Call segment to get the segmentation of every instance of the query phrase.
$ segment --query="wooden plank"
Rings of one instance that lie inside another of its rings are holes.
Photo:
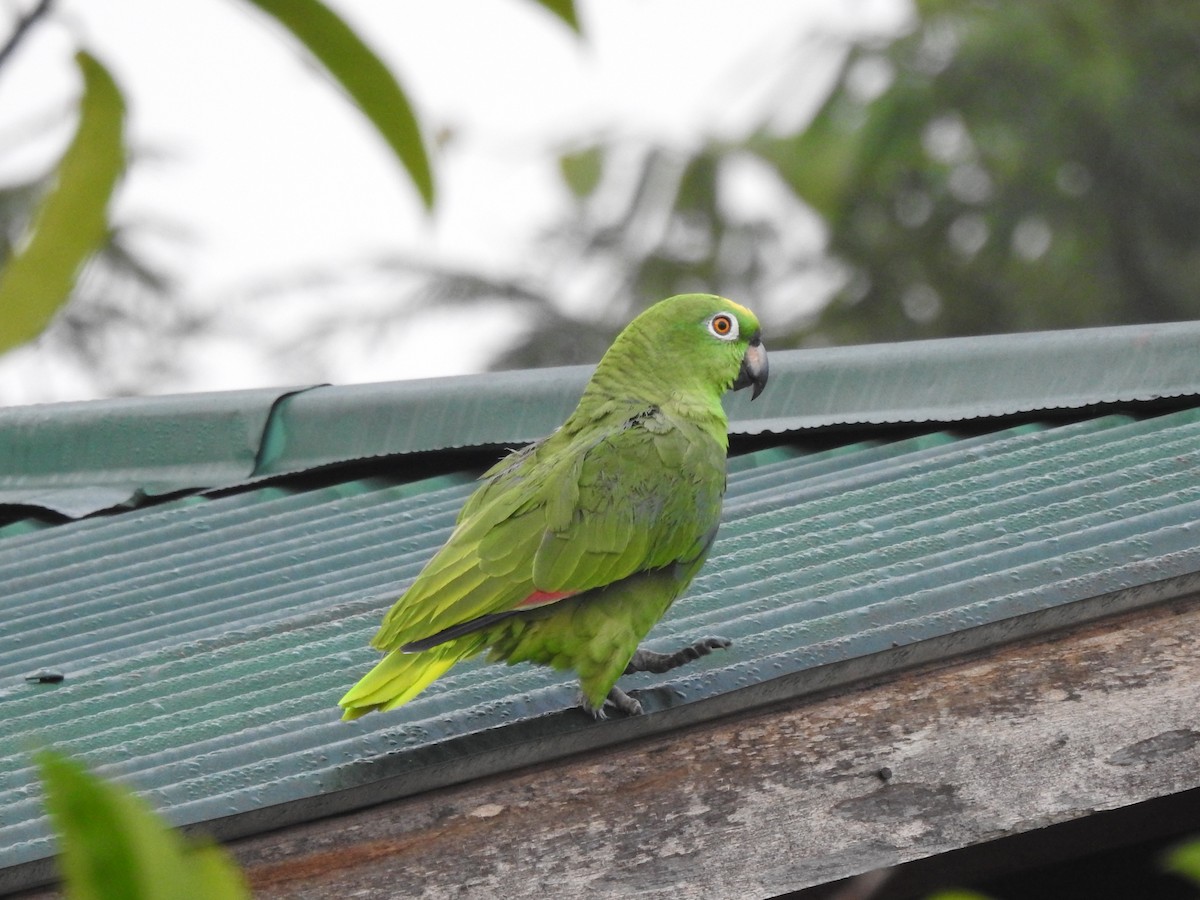
[[[971,660],[891,677],[885,682],[811,699],[413,797],[238,842],[232,847],[251,877],[256,897],[404,896],[545,896],[736,897],[771,896],[1200,786],[1200,657],[1193,645],[1200,628],[1200,604],[1194,598],[1081,628],[1058,638],[1023,642]]]

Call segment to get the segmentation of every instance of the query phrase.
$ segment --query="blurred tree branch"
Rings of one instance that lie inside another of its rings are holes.
[[[8,40],[0,48],[0,68],[4,65],[13,54],[35,23],[49,13],[54,0],[40,0],[23,16],[19,15]]]

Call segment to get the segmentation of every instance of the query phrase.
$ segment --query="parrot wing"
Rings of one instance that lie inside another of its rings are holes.
[[[572,436],[559,433],[508,456],[484,475],[485,481],[467,502],[450,537],[388,614],[371,644],[382,650],[396,649],[481,617],[549,603],[626,578],[635,573],[697,558],[708,546],[719,515],[724,486],[724,446],[693,425],[672,422],[655,408],[631,416],[614,428],[588,430]]]

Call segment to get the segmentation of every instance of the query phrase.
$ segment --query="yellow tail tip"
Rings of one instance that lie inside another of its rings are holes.
[[[449,642],[419,653],[405,653],[395,650],[386,655],[341,698],[339,704],[343,709],[343,720],[353,720],[373,711],[388,711],[409,702],[474,648],[471,644],[463,646],[457,642]]]
[[[343,709],[343,713],[341,717],[342,721],[352,721],[360,718],[370,712],[379,709],[377,705],[363,707],[351,706],[343,706],[339,704]]]

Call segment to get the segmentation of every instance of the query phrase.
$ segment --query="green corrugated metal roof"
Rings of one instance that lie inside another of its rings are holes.
[[[466,472],[408,483],[393,459],[354,469],[351,480],[253,482],[236,472],[239,490],[184,498],[0,537],[5,623],[0,639],[0,735],[0,890],[44,879],[49,843],[29,759],[29,748],[50,744],[143,791],[175,823],[205,823],[223,837],[247,833],[679,725],[1192,590],[1199,586],[1200,403],[1161,416],[1128,402],[1125,414],[1096,415],[1066,424],[1029,418],[958,432],[938,425],[919,437],[861,442],[810,450],[806,431],[781,435],[777,446],[733,459],[722,530],[707,568],[650,638],[664,649],[712,632],[733,638],[733,648],[667,675],[628,678],[650,715],[594,724],[575,710],[571,677],[535,667],[460,666],[399,712],[342,723],[335,700],[376,656],[366,645],[382,613],[444,538],[470,485]],[[1192,347],[1157,348],[1150,367],[1139,345],[1105,359],[1129,384],[1110,382],[1087,398],[1071,383],[1060,404],[1044,392],[1039,409],[1181,395]],[[314,390],[271,405],[288,434],[311,433],[310,450],[270,446],[256,457],[324,462]],[[812,419],[781,401],[739,426],[752,433]],[[380,447],[419,449],[420,436],[396,433],[371,446],[348,437],[344,458],[373,455]],[[918,345],[903,345],[911,378],[946,383]],[[973,401],[975,410],[1015,410],[1017,391],[997,380],[997,405]],[[521,391],[555,393],[554,374],[525,374]],[[798,397],[801,376],[773,374],[771,390]],[[453,401],[457,379],[442,411],[451,422],[470,418]],[[477,425],[462,424],[472,443],[495,444]],[[61,684],[25,680],[38,671],[61,673]],[[241,454],[248,420],[227,436]],[[879,386],[858,386],[861,413]],[[373,401],[382,416],[388,389],[381,388]],[[808,354],[784,355],[800,372]],[[939,423],[959,405],[939,405]],[[1063,346],[1034,339],[1048,354]],[[455,429],[439,422],[446,444]]]
[[[528,442],[557,427],[573,407],[592,369],[588,365],[382,384],[275,389],[0,409],[0,505],[38,507],[60,516],[77,517],[172,492],[227,487],[355,460],[459,448],[509,446]],[[772,353],[772,387],[751,406],[745,392],[727,398],[734,434],[782,433],[829,426],[951,422],[1043,410],[1081,409],[1123,402],[1200,396],[1200,367],[1194,365],[1195,348],[1200,345],[1200,323],[1179,323]]]
[[[1180,323],[836,348],[771,354],[771,389],[751,404],[748,393],[727,395],[726,401],[733,433],[783,432],[840,425],[948,422],[1041,410],[1086,408],[1115,402],[1200,395],[1200,369],[1192,360],[1200,341],[1200,323]],[[573,367],[374,385],[316,389],[296,394],[279,405],[277,440],[259,468],[261,474],[294,472],[346,459],[452,448],[526,443],[555,429],[572,410],[593,367]],[[346,433],[347,412],[369,426]]]
[[[241,482],[253,476],[260,444],[279,390],[257,390],[175,397],[156,397],[40,405],[0,409],[0,506],[17,505],[46,509],[63,516],[76,517],[126,504],[141,496],[166,494],[188,489]]]

